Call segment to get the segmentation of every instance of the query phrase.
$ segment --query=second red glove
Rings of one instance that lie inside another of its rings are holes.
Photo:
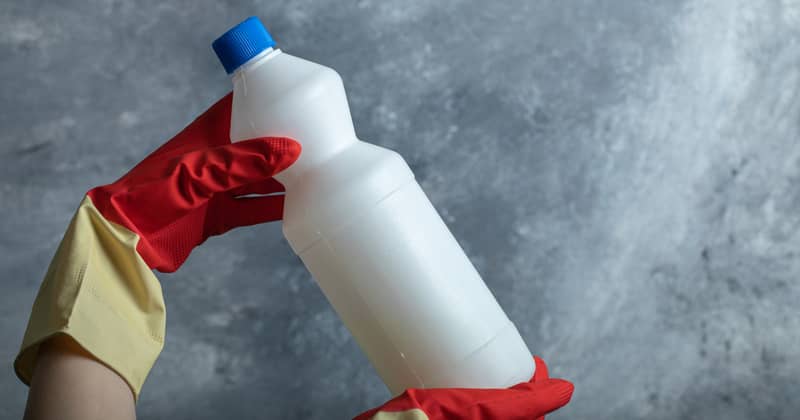
[[[544,419],[544,415],[558,409],[568,403],[575,387],[569,382],[561,379],[550,379],[546,365],[542,359],[535,356],[536,370],[534,376],[529,382],[521,383],[507,389],[469,389],[465,388],[441,389],[410,389],[383,405],[357,416],[354,420],[486,420]]]

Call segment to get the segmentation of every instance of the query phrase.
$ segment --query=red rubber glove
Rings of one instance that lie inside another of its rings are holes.
[[[482,389],[448,388],[432,389],[410,389],[380,407],[368,411],[356,417],[355,420],[479,420],[544,419],[544,415],[553,411],[567,404],[571,398],[574,388],[570,382],[560,379],[550,379],[544,360],[534,355],[536,367],[535,374],[529,382],[521,383],[507,389]]]
[[[277,193],[284,191],[282,185],[271,177],[286,168],[298,158],[301,150],[300,144],[288,138],[264,138],[248,140],[231,144],[229,135],[232,94],[227,94],[171,140],[152,153],[116,182],[92,189],[87,194],[101,214],[108,220],[127,228],[141,236],[136,249],[150,268],[165,272],[173,272],[184,262],[193,248],[205,241],[208,237],[221,234],[236,227],[256,224],[281,219],[283,210],[283,195],[236,199],[236,195]]]
[[[40,345],[57,334],[65,334],[126,380],[137,399],[148,373],[163,347],[165,328],[165,307],[161,286],[152,269],[168,272],[177,270],[195,247],[210,237],[237,227],[281,219],[283,210],[283,195],[236,198],[251,193],[267,194],[283,191],[283,186],[272,177],[299,158],[301,148],[297,142],[284,138],[258,138],[231,144],[229,134],[232,97],[229,93],[183,130],[114,183],[91,189],[81,202],[48,269],[34,304],[21,348],[14,364],[18,377],[30,384]]]

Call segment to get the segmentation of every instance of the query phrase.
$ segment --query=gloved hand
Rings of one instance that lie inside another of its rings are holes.
[[[533,378],[528,382],[521,383],[507,389],[468,389],[464,388],[410,389],[380,407],[368,411],[358,416],[353,420],[500,420],[531,419],[544,420],[544,415],[553,411],[567,404],[572,396],[574,387],[570,382],[560,379],[550,379],[545,363],[541,358],[534,356],[536,368]]]
[[[193,249],[211,236],[221,234],[236,227],[281,219],[283,208],[283,195],[235,198],[241,195],[283,192],[283,186],[271,177],[297,160],[301,148],[297,142],[284,138],[260,138],[230,144],[229,133],[232,95],[228,94],[215,104],[171,140],[152,153],[116,182],[90,190],[79,206],[49,268],[36,298],[20,352],[15,361],[15,371],[25,384],[30,382],[39,344],[56,334],[66,334],[99,360],[116,371],[128,383],[136,398],[148,372],[163,347],[165,316],[161,288],[151,269],[168,272],[177,270]]]

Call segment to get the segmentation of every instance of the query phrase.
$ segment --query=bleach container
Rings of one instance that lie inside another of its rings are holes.
[[[282,229],[292,249],[301,259],[394,396],[409,388],[461,387],[466,388],[503,388],[531,379],[535,367],[529,349],[426,196],[404,159],[396,152],[357,139],[341,77],[330,68],[281,52],[257,17],[250,17],[219,37],[212,46],[234,84],[230,136],[233,141],[266,136],[290,137],[302,145],[302,154],[294,164],[274,177],[286,187]]]

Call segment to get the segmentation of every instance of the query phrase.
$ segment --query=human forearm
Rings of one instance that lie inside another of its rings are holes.
[[[67,420],[135,419],[134,397],[130,387],[118,374],[95,358],[68,336],[58,335],[44,342],[40,348],[33,374],[24,420],[48,420],[52,419]]]

